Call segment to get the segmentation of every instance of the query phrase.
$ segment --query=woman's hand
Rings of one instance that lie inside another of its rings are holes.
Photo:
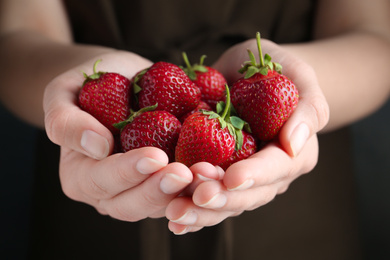
[[[219,223],[228,217],[238,215],[247,210],[253,210],[270,202],[278,194],[285,192],[293,180],[313,169],[317,162],[318,152],[317,133],[327,124],[329,117],[329,108],[320,88],[315,74],[312,68],[301,60],[288,52],[282,47],[263,39],[262,48],[264,52],[270,54],[274,61],[282,64],[284,74],[292,80],[297,86],[300,96],[297,108],[282,128],[279,134],[279,138],[270,143],[248,159],[235,163],[222,174],[216,174],[221,170],[205,163],[196,164],[191,169],[196,176],[209,176],[209,180],[205,179],[196,186],[192,187],[193,193],[192,197],[180,197],[173,200],[167,208],[166,215],[169,220],[169,227],[172,232],[179,234],[196,231],[206,226],[211,226]],[[247,49],[256,50],[256,40],[251,40],[233,47],[223,54],[220,59],[216,62],[215,67],[223,73],[230,84],[242,76],[237,72],[243,62],[249,59],[247,55]]]
[[[139,71],[151,65],[151,62],[132,53],[113,51],[90,60],[58,76],[47,86],[44,97],[45,127],[49,138],[61,147],[60,170],[60,180],[64,193],[72,199],[86,203],[94,207],[102,214],[107,214],[114,218],[127,221],[136,221],[149,217],[162,217],[165,213],[165,208],[171,200],[179,194],[192,180],[192,172],[185,166],[178,163],[168,164],[168,156],[160,149],[149,147],[112,155],[114,147],[114,139],[110,131],[101,124],[93,117],[80,109],[77,105],[77,98],[78,92],[84,80],[82,71],[91,75],[93,65],[96,60],[101,59],[98,70],[116,72],[130,78]]]
[[[318,151],[317,137],[313,134],[305,144],[301,152],[295,157],[290,156],[275,142],[270,143],[261,150],[249,158],[234,164],[228,168],[225,174],[220,173],[221,169],[202,162],[195,165],[190,168],[198,180],[197,186],[191,190],[194,190],[192,196],[184,196],[176,198],[169,204],[166,210],[166,215],[169,220],[169,229],[176,234],[182,234],[197,231],[206,226],[216,225],[229,217],[239,215],[243,212],[249,210],[253,210],[268,203],[274,199],[276,195],[280,194],[286,191],[293,180],[313,169],[317,161]],[[198,176],[202,176],[200,180]]]

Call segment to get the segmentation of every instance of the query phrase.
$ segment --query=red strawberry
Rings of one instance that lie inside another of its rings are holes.
[[[240,70],[241,73],[246,73],[244,77],[235,82],[232,86],[231,91],[232,102],[239,116],[249,124],[254,135],[258,138],[263,141],[271,140],[276,136],[283,125],[290,116],[298,104],[299,94],[293,82],[288,78],[281,74],[281,65],[276,63],[271,62],[271,57],[267,54],[263,57],[260,42],[260,34],[257,32],[257,41],[260,59],[260,64],[257,64],[253,53],[249,49],[248,51],[251,61]]]
[[[234,152],[231,157],[219,165],[222,169],[226,170],[228,167],[234,163],[247,158],[253,154],[257,151],[257,145],[255,140],[253,136],[249,133],[245,131],[242,131],[243,135],[243,144],[241,149],[239,150],[234,151]]]
[[[129,79],[117,73],[109,72],[96,72],[97,64],[102,60],[98,60],[94,65],[93,70],[93,74],[89,76],[84,73],[85,78],[86,78],[80,91],[78,97],[79,106],[85,111],[91,114],[105,126],[114,134],[118,134],[119,130],[114,127],[113,124],[118,123],[126,119],[130,113],[130,83]]]
[[[208,162],[214,165],[218,165],[225,161],[232,156],[235,149],[241,149],[242,143],[242,132],[241,130],[244,125],[243,121],[236,117],[230,117],[230,98],[228,88],[227,89],[227,101],[225,105],[222,101],[221,106],[218,106],[218,113],[211,111],[196,112],[188,117],[183,123],[182,128],[176,148],[176,153],[175,157],[177,162],[180,162],[188,166],[188,167],[198,162]]]
[[[183,53],[183,58],[187,66],[184,70],[191,80],[200,88],[201,94],[201,100],[207,103],[215,110],[216,108],[216,104],[220,101],[224,101],[225,97],[225,86],[227,82],[223,75],[217,70],[211,67],[203,65],[204,60],[206,56],[204,55],[200,58],[200,63],[198,64],[191,65],[186,54],[187,53]]]
[[[201,100],[196,108],[190,112],[181,117],[180,120],[182,122],[184,122],[186,118],[187,118],[192,114],[196,112],[200,112],[202,110],[212,111],[212,108],[205,102]]]
[[[122,129],[120,135],[121,145],[123,152],[142,147],[151,146],[159,148],[165,151],[169,157],[170,161],[174,160],[175,147],[178,139],[181,128],[181,123],[177,118],[168,112],[157,110],[153,111],[157,106],[156,104],[155,106],[143,108],[137,112],[132,113],[128,119],[115,126]]]
[[[137,74],[136,78],[134,81],[134,90],[138,97],[139,108],[151,106],[158,103],[157,110],[164,110],[169,112],[178,118],[191,111],[197,107],[199,103],[201,95],[199,88],[193,83],[181,68],[173,64],[165,62],[157,62],[147,69]]]

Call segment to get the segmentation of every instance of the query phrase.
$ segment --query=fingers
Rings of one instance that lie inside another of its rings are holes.
[[[112,155],[101,161],[97,161],[89,158],[76,152],[63,148],[62,151],[60,167],[60,177],[63,191],[69,197],[75,200],[82,201],[90,204],[94,201],[111,198],[124,191],[138,185],[148,178],[150,174],[156,172],[165,167],[168,163],[168,156],[161,150],[156,148],[148,147],[130,151],[126,153]]]
[[[195,164],[190,167],[190,169],[193,174],[194,178],[191,184],[183,191],[183,195],[190,196],[192,196],[193,192],[199,184],[205,181],[212,180],[220,180],[223,178],[224,172],[222,168],[218,166],[213,166],[212,164],[205,162],[201,162]]]
[[[287,179],[276,183],[260,187],[256,187],[242,191],[230,191],[226,190],[221,182],[213,181],[209,181],[201,184],[194,193],[193,200],[194,204],[201,208],[216,211],[241,212],[247,210],[252,210],[268,203],[274,199],[276,195],[281,193],[286,190],[290,181]]]
[[[168,225],[169,229],[174,233],[178,235],[197,231],[204,227],[216,225],[229,217],[240,215],[243,211],[255,209],[268,203],[274,199],[276,195],[286,190],[285,183],[281,183],[244,191],[227,191],[219,181],[208,181],[199,185],[194,194],[193,200],[189,197],[179,197],[173,200],[168,206],[165,212],[166,216],[170,221]]]
[[[286,74],[289,73],[298,89],[300,98],[297,107],[280,131],[279,138],[281,144],[286,151],[291,156],[296,156],[299,154],[308,138],[317,133],[325,127],[329,120],[329,106],[319,86],[315,73],[312,68],[299,61],[295,61],[294,66],[300,68],[298,72],[291,70],[287,70]],[[301,73],[305,75],[304,77],[297,76],[296,73]]]
[[[113,51],[99,56],[84,63],[60,75],[50,82],[45,90],[43,105],[45,116],[45,129],[50,140],[58,145],[67,147],[95,159],[103,159],[113,152],[114,144],[114,140],[111,132],[100,123],[94,117],[83,111],[77,105],[77,101],[78,93],[84,81],[83,71],[90,76],[92,72],[94,62],[99,59],[103,61],[99,65],[99,71],[110,71],[119,73],[129,78],[142,69],[150,66],[151,62],[133,53],[121,51]]]
[[[168,164],[168,157],[161,149],[150,147],[135,150],[122,154],[116,154],[99,161],[94,160],[75,152],[68,152],[66,149],[61,156],[60,173],[61,182],[64,193],[72,199],[84,202],[93,206],[102,214],[107,214],[114,218],[126,221],[136,221],[148,217],[161,217],[167,204],[191,183],[193,177],[192,173],[185,165],[178,163],[174,163]]]
[[[195,232],[200,230],[204,227],[189,226],[180,224],[170,221],[168,224],[168,226],[169,230],[173,232],[174,234],[179,235],[183,235],[189,232]]]
[[[77,92],[83,81],[82,73],[77,73],[73,71],[69,71],[60,77],[53,80],[46,89],[44,99],[45,124],[45,128],[48,136],[51,141],[59,145],[64,145],[69,148],[95,159],[102,159],[106,157],[112,152],[114,145],[114,141],[111,132],[100,123],[93,117],[80,109],[77,105]]]
[[[281,192],[286,190],[286,188],[278,188],[286,185],[281,183],[244,191],[230,191],[224,190],[223,185],[217,181],[208,181],[199,185],[192,200],[188,197],[180,197],[173,200],[168,206],[166,210],[166,216],[170,221],[168,226],[171,231],[176,234],[184,234],[188,232],[192,232],[197,231],[203,227],[216,225],[229,217],[239,215],[246,210],[252,210],[264,205],[273,200],[275,196]]]
[[[151,176],[141,184],[131,189],[129,189],[123,192],[111,199],[99,201],[99,206],[105,209],[109,215],[117,219],[127,221],[137,221],[150,216],[157,216],[161,215],[161,210],[165,208],[169,203],[173,199],[192,181],[192,173],[185,165],[178,163],[171,163],[156,173]]]
[[[287,154],[275,143],[270,143],[261,150],[247,159],[236,163],[228,168],[223,179],[223,183],[228,190],[235,191],[241,191],[255,187],[264,186],[275,183],[284,179],[295,178],[304,173],[311,171],[315,166],[318,160],[318,146],[317,135],[312,135],[305,144],[303,150],[299,156],[295,157],[291,157]]]
[[[279,45],[262,38],[262,46],[264,53],[268,53],[272,56],[272,60],[279,63],[283,66],[283,74],[292,80],[298,89],[300,98],[296,109],[281,129],[279,136],[279,140],[282,146],[290,156],[297,156],[302,149],[308,138],[318,132],[325,127],[329,120],[329,107],[324,95],[319,85],[314,69],[301,59],[290,52],[288,47]],[[248,59],[246,51],[248,48],[252,50],[256,50],[256,41],[252,39],[236,45],[226,51],[214,65],[226,78],[230,84],[242,76],[237,71],[241,66]]]
[[[196,231],[205,226],[211,226],[219,223],[228,217],[240,214],[244,211],[252,210],[267,204],[274,199],[276,195],[283,193],[287,190],[292,181],[304,173],[308,172],[316,165],[318,153],[317,137],[315,135],[308,140],[302,153],[297,157],[290,157],[275,143],[268,144],[264,149],[247,159],[236,163],[227,169],[221,181],[209,179],[199,183],[193,193],[192,197],[180,197],[173,200],[168,206],[166,210],[166,217],[170,220],[169,229],[176,234],[183,234]],[[202,174],[202,168],[199,168],[199,174]]]
[[[174,199],[168,206],[165,212],[166,216],[170,221],[168,225],[169,229],[174,233],[178,235],[197,231],[204,227],[218,224],[229,217],[239,215],[244,211],[255,209],[268,203],[274,199],[276,195],[281,193],[287,190],[288,185],[291,181],[285,180],[285,181],[275,184],[243,191],[227,191],[221,182],[217,181],[208,181],[200,184],[196,190],[192,199],[189,197],[179,197]]]
[[[317,162],[318,156],[318,145],[316,136],[314,135],[306,143],[305,148],[299,156],[294,158],[290,157],[275,143],[271,143],[259,152],[247,159],[236,163],[227,169],[222,181],[207,181],[199,184],[193,194],[192,199],[195,205],[199,207],[219,211],[239,212],[253,209],[268,203],[278,194],[285,192],[291,182],[301,175],[308,172],[313,169]]]
[[[235,213],[226,211],[220,212],[198,207],[193,203],[190,197],[178,197],[171,202],[168,206],[166,210],[166,216],[170,221],[168,227],[174,234],[181,235],[190,232],[194,232],[199,230],[206,226],[210,226],[215,225],[219,223],[225,219],[230,216],[235,215]]]

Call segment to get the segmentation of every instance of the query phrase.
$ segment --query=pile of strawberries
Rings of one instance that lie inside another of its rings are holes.
[[[232,164],[249,156],[258,151],[258,143],[273,140],[298,104],[298,92],[293,82],[281,73],[281,66],[271,61],[271,57],[267,54],[263,57],[260,44],[260,33],[257,38],[260,60],[258,64],[253,53],[248,49],[250,60],[239,71],[245,75],[229,87],[223,75],[216,69],[203,65],[205,56],[201,57],[200,64],[191,65],[185,53],[183,55],[186,67],[180,67],[171,63],[160,61],[139,72],[131,80],[117,73],[107,72],[96,72],[97,61],[94,66],[94,72],[91,76],[85,75],[85,80],[79,94],[79,106],[97,119],[111,131],[120,144],[120,151],[124,152],[141,147],[150,146],[158,147],[166,152],[171,162],[176,161],[189,166],[202,161],[221,166],[225,170]]]

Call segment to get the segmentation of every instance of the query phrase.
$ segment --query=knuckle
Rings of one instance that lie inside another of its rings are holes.
[[[107,211],[108,215],[116,219],[124,221],[132,222],[136,222],[141,220],[145,217],[142,217],[134,211],[128,209],[119,205],[115,205]]]
[[[45,129],[49,139],[54,143],[59,144],[64,140],[64,136],[66,131],[66,127],[68,123],[69,119],[69,114],[67,113],[58,112],[57,110],[50,110],[52,111],[48,111],[45,115]]]
[[[87,194],[91,194],[91,196],[92,196],[99,199],[106,199],[111,197],[111,196],[108,192],[103,186],[98,184],[95,180],[92,173],[89,176],[89,180],[90,181],[84,182],[82,182],[86,184],[81,187],[83,187],[83,191]]]
[[[318,154],[317,156],[313,156],[308,160],[306,160],[306,162],[302,169],[302,173],[305,174],[311,172],[316,166],[318,162]]]
[[[155,211],[164,207],[166,203],[164,199],[164,196],[158,197],[157,197],[151,192],[147,192],[143,194],[143,197],[145,201],[145,205],[154,212]]]
[[[273,200],[274,200],[275,197],[277,193],[278,192],[274,189],[276,188],[266,188],[261,194],[256,201],[249,206],[248,206],[246,210],[249,211],[255,210],[256,209],[267,204]]]
[[[275,189],[273,188],[270,189],[266,192],[265,192],[261,198],[260,203],[259,207],[260,206],[262,206],[267,204],[273,200],[274,200],[275,197],[277,193]]]
[[[287,171],[284,179],[290,179],[294,178],[297,174],[297,172],[296,167],[289,167]]]
[[[95,208],[97,209],[105,215],[107,215],[113,218],[118,220],[132,222],[136,222],[141,220],[147,217],[142,214],[143,211],[137,210],[136,206],[127,204],[124,204],[122,200],[118,200],[118,197],[114,197],[116,198],[99,200]]]
[[[286,192],[287,192],[288,188],[289,188],[289,184],[284,184],[286,185],[283,185],[278,189],[277,194],[278,195],[282,194]]]
[[[319,156],[318,145],[319,147],[317,136],[315,135],[310,138],[308,145],[311,145],[311,149],[308,150],[312,151],[316,151],[315,152],[311,152],[306,154],[305,159],[299,170],[300,173],[305,174],[311,172],[316,166],[319,160]]]
[[[132,222],[136,222],[153,215],[155,213],[164,208],[153,196],[148,193],[145,194],[142,194],[142,197],[141,197],[135,201],[137,202],[129,206],[122,203],[121,204],[121,200],[116,200],[115,198],[106,200],[101,200],[99,204],[100,208],[104,208],[106,213],[113,218],[124,221]]]
[[[74,186],[69,183],[71,182],[66,182],[62,181],[61,184],[62,190],[65,195],[66,196],[71,199],[76,201],[80,201],[81,199],[80,193],[77,190]]]
[[[103,208],[101,208],[97,206],[96,208],[95,206],[95,208],[99,214],[104,215],[108,215],[107,211]]]
[[[121,167],[117,167],[115,177],[116,175],[117,181],[117,182],[125,185],[129,187],[132,187],[136,185],[140,182],[140,179],[133,175],[132,172],[132,171],[127,168]]]
[[[240,210],[242,211],[233,212],[231,215],[231,217],[237,217],[241,215],[241,213],[242,215],[244,211]]]
[[[326,126],[329,120],[330,114],[329,106],[322,96],[321,97],[317,97],[313,99],[310,105],[314,113],[315,118],[316,118],[315,125],[317,132],[322,129]]]

